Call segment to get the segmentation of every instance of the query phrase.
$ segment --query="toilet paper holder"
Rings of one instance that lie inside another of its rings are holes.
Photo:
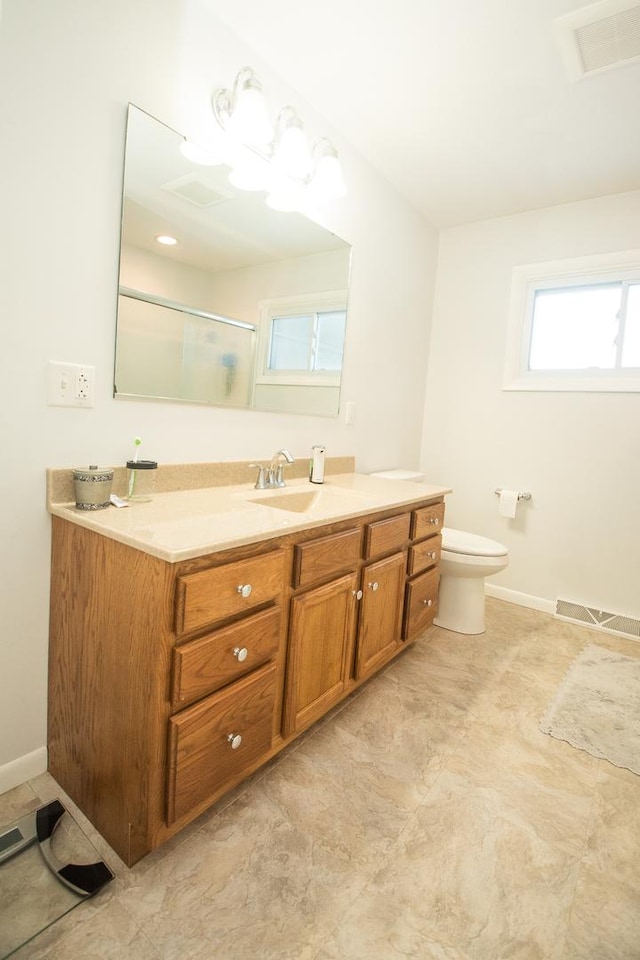
[[[529,492],[518,492],[518,501],[522,500],[524,501],[528,501],[532,499],[532,494]],[[502,494],[502,490],[503,489],[499,488],[494,491],[495,495],[500,496]]]

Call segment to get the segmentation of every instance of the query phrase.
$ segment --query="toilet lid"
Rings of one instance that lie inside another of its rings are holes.
[[[442,531],[442,548],[450,552],[475,556],[499,557],[508,555],[508,548],[497,541],[463,531],[444,527]]]

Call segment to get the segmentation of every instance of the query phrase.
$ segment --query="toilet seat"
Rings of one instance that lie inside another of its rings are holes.
[[[464,555],[471,557],[503,557],[508,555],[508,548],[497,541],[456,529],[444,527],[442,531],[442,550],[450,553]]]

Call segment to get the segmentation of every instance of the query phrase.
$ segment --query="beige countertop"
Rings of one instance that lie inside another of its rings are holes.
[[[310,484],[307,478],[290,479],[284,489],[256,490],[251,483],[156,493],[152,501],[132,504],[122,508],[110,507],[97,511],[80,511],[71,503],[49,503],[51,513],[166,561],[176,562],[264,540],[377,511],[440,497],[451,492],[449,488],[407,481],[383,479],[355,473],[329,475],[322,485]]]

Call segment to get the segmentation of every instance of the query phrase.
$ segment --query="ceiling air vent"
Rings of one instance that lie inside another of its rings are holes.
[[[562,53],[569,78],[575,80],[606,70],[640,61],[640,5],[629,0],[604,0],[554,20],[554,30]]]
[[[207,207],[227,199],[232,194],[226,194],[211,187],[195,174],[189,174],[164,184],[161,188],[199,207]]]

